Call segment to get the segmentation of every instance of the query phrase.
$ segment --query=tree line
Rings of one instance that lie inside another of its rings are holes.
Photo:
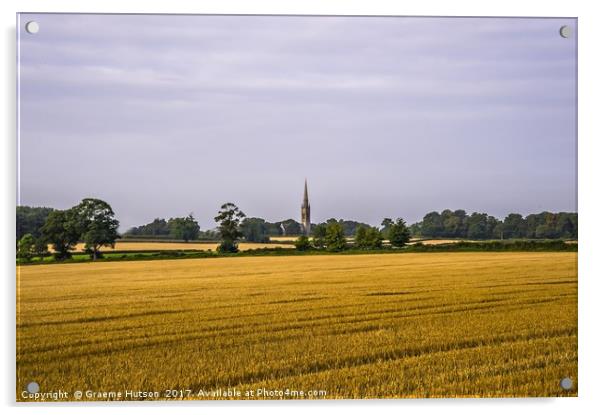
[[[110,205],[100,199],[86,198],[77,205],[65,210],[59,210],[44,208],[31,208],[17,209],[17,256],[23,260],[28,260],[35,256],[43,256],[48,254],[48,244],[52,246],[55,258],[60,260],[70,258],[71,252],[77,243],[81,241],[85,244],[84,249],[94,259],[99,258],[101,246],[114,246],[116,239],[120,237],[117,231],[119,224]],[[43,219],[43,224],[39,226]]]
[[[386,238],[392,247],[403,247],[410,239],[410,231],[402,217],[394,221],[388,217],[382,221],[384,225],[382,229],[354,222],[353,228],[355,231],[353,240],[349,241],[345,225],[349,225],[349,221],[330,219],[323,223],[317,224],[312,228],[311,239],[305,235],[300,235],[295,242],[296,249],[300,251],[306,251],[311,249],[324,250],[335,252],[350,248],[363,249],[381,249]],[[262,224],[258,217],[249,222],[245,214],[233,203],[225,203],[221,208],[214,220],[219,224],[218,230],[222,241],[218,247],[218,253],[238,253],[238,242],[243,238],[249,241],[245,235],[249,223]]]
[[[475,212],[469,215],[463,210],[452,211],[448,209],[441,212],[430,212],[419,222],[408,227],[402,218],[384,218],[379,228],[355,221],[331,218],[322,223],[312,225],[311,239],[302,235],[294,242],[297,250],[320,249],[340,251],[351,247],[355,249],[379,249],[386,239],[392,247],[402,247],[413,237],[440,237],[474,239],[577,239],[577,214],[564,212],[557,213],[545,212],[524,216],[512,212],[502,221],[488,214]],[[17,226],[18,256],[24,260],[48,254],[48,244],[52,245],[56,259],[68,259],[77,242],[83,242],[85,250],[93,260],[101,256],[100,250],[104,245],[113,247],[120,236],[117,231],[119,224],[111,207],[107,202],[98,199],[86,198],[74,207],[64,210],[56,210],[51,208],[21,206],[17,207]],[[270,236],[293,235],[301,235],[301,224],[292,219],[271,223],[261,218],[248,218],[234,203],[224,203],[214,219],[218,229],[203,232],[192,213],[185,217],[175,217],[168,220],[158,218],[148,224],[132,228],[125,234],[132,236],[166,236],[186,241],[204,238],[221,241],[217,251],[223,253],[238,253],[238,242],[243,239],[250,242],[268,242]]]
[[[60,260],[69,259],[77,243],[81,241],[85,244],[84,249],[94,261],[101,256],[100,249],[106,245],[114,248],[116,240],[121,237],[117,231],[119,224],[111,207],[108,203],[99,199],[86,198],[74,207],[64,210],[57,210],[49,208],[35,208],[23,206],[17,207],[17,257],[26,262],[33,257],[49,255],[48,244],[52,246],[54,258]],[[219,224],[217,233],[221,241],[217,252],[224,253],[238,253],[238,242],[243,236],[241,222],[247,217],[238,207],[231,203],[224,203],[214,220]],[[156,236],[167,234],[186,241],[198,239],[201,227],[192,215],[181,218],[172,218],[168,221],[156,219],[149,224],[136,228],[133,234],[145,234],[150,231]]]
[[[298,222],[292,219],[279,222],[271,223],[262,218],[252,217],[251,218],[245,217],[240,224],[244,239],[250,242],[260,242],[258,243],[268,242],[272,236],[297,236],[302,234],[302,225]],[[311,227],[313,229],[321,225],[327,225],[336,222],[340,224],[343,230],[345,236],[350,237],[354,235],[358,227],[369,227],[370,225],[363,223],[350,220],[336,219],[332,218],[322,223],[316,224],[312,224]]]
[[[182,240],[186,242],[193,240],[206,239],[217,239],[217,233],[210,231],[201,231],[198,223],[191,212],[187,217],[175,217],[168,220],[157,218],[148,224],[130,228],[124,235],[134,237],[138,236],[147,237],[155,237],[159,238],[163,237]]]
[[[311,231],[312,239],[302,234],[295,242],[295,246],[297,250],[304,251],[312,249],[335,251],[342,251],[349,248],[360,249],[382,249],[384,240],[388,240],[390,245],[395,248],[400,248],[406,245],[410,239],[410,232],[405,222],[401,217],[394,220],[385,217],[382,228],[373,227],[368,225],[362,224],[355,226],[355,232],[351,241],[345,232],[344,221],[330,220],[315,226]]]
[[[463,210],[452,211],[447,209],[440,212],[431,212],[425,215],[422,221],[412,225],[410,229],[413,237],[430,237],[437,238],[442,237],[470,239],[517,239],[521,238],[534,239],[576,239],[578,235],[578,213],[558,212],[560,213],[543,212],[536,214],[530,214],[525,217],[517,213],[511,213],[501,220],[485,213],[475,212],[469,215]]]

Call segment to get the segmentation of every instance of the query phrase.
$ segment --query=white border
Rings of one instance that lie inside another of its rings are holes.
[[[544,412],[548,414],[589,413],[602,409],[600,327],[602,284],[602,268],[596,258],[602,227],[598,218],[602,215],[600,178],[602,132],[600,102],[602,65],[599,51],[602,38],[602,20],[594,1],[541,1],[507,0],[498,2],[467,0],[414,1],[360,0],[339,1],[317,0],[254,0],[188,1],[172,0],[122,0],[66,1],[2,0],[0,4],[2,31],[2,107],[0,124],[4,130],[1,150],[2,200],[0,207],[0,228],[3,242],[0,250],[3,284],[3,306],[1,353],[3,368],[0,378],[1,403],[5,413],[18,412],[28,414],[103,413],[108,409],[121,413],[163,414],[167,412],[200,413],[212,412],[293,413],[342,411],[361,414],[368,410],[390,413],[417,412],[425,413],[468,414],[474,413],[503,414],[510,412]],[[558,16],[579,18],[579,216],[580,224],[579,285],[579,398],[550,399],[436,400],[292,402],[198,402],[190,405],[142,404],[128,404],[117,407],[98,404],[86,407],[71,405],[52,406],[14,405],[15,363],[15,315],[14,240],[16,188],[16,113],[15,24],[17,12],[96,12],[286,14],[410,15],[465,16]]]

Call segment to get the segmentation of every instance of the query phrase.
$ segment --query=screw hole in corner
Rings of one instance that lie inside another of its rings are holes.
[[[31,34],[35,34],[39,32],[39,24],[35,21],[30,21],[26,23],[25,28],[27,32]]]

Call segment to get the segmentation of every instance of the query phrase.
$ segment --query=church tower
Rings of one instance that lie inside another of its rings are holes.
[[[307,180],[305,180],[303,203],[301,209],[301,219],[302,231],[306,236],[310,235],[311,226],[310,211],[310,206],[308,198],[307,184]]]

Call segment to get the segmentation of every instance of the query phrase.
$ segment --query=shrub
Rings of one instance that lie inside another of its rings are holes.
[[[311,245],[308,237],[304,235],[301,235],[294,243],[296,250],[301,251],[306,251],[310,249]]]
[[[230,240],[223,240],[219,246],[217,248],[217,252],[220,253],[236,253],[239,251],[237,243]]]
[[[32,235],[28,233],[22,236],[18,243],[17,253],[17,257],[22,260],[27,261],[31,260],[32,256],[32,252],[34,247],[34,239]]]

